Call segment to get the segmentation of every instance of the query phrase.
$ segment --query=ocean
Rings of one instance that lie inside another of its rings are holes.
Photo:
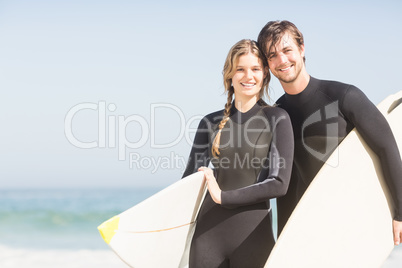
[[[156,188],[145,188],[143,189],[50,189],[0,190],[0,267],[27,267],[31,268],[64,267],[108,267],[112,268],[127,267],[108,247],[99,234],[97,227],[104,221],[138,203],[160,190]]]
[[[82,268],[86,267],[107,268],[123,268],[127,267],[108,247],[99,234],[97,226],[106,220],[140,202],[160,190],[160,188],[129,189],[31,189],[17,190],[9,189],[0,191],[0,268],[48,268],[52,267],[65,268]],[[382,268],[401,267],[402,263],[402,248],[397,247]],[[275,223],[275,202],[273,201],[274,221]]]

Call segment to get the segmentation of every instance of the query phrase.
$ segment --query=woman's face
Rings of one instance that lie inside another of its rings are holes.
[[[235,72],[232,78],[232,82],[234,89],[236,99],[248,99],[254,97],[258,99],[265,75],[268,70],[264,70],[263,64],[259,58],[252,53],[248,53],[239,57],[237,64],[235,67]]]

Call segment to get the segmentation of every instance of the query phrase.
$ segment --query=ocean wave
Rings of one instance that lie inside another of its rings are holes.
[[[106,245],[99,234],[97,228],[101,223],[140,202],[155,193],[158,189],[81,189],[77,190],[63,189],[36,189],[32,190],[0,190],[0,242],[8,246],[47,249],[55,248],[64,249],[107,249]]]

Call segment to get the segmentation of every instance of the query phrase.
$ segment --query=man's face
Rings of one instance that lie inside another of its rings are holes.
[[[304,67],[304,63],[303,59],[304,55],[304,46],[299,47],[295,41],[289,33],[285,33],[276,45],[275,44],[268,54],[268,60],[269,68],[272,74],[279,79],[281,83],[292,83],[296,81],[300,75],[301,71]],[[269,49],[270,43],[268,43],[268,47],[265,49]]]

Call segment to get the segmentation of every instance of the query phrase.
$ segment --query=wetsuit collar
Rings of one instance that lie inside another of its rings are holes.
[[[253,116],[260,110],[262,106],[265,106],[265,104],[262,100],[258,100],[254,106],[249,110],[247,112],[243,113],[236,108],[235,105],[235,101],[232,102],[231,113],[230,119],[231,118],[233,122],[240,124],[242,124],[248,120]]]
[[[299,105],[304,104],[310,100],[317,89],[318,88],[319,80],[314,78],[310,76],[310,79],[308,84],[306,88],[301,92],[297,94],[293,95],[289,94],[285,92],[285,97],[288,103],[292,105]]]

